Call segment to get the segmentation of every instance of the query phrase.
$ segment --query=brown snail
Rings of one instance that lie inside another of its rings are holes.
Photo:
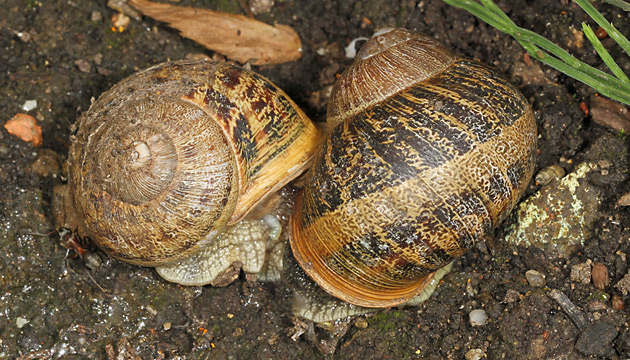
[[[158,266],[175,262],[212,242],[232,224],[236,224],[268,197],[301,173],[305,168],[316,149],[319,131],[285,93],[261,76],[231,65],[204,61],[180,61],[155,66],[126,78],[101,96],[79,120],[69,156],[69,188],[73,206],[81,216],[80,231],[113,257],[129,263],[147,266]],[[238,234],[259,235],[266,230],[252,223],[234,229]]]
[[[406,302],[421,291],[437,271],[491,232],[506,217],[526,188],[533,171],[537,127],[527,101],[513,86],[477,61],[456,57],[433,39],[400,29],[379,32],[361,48],[357,59],[338,80],[329,103],[328,119],[332,129],[320,148],[320,134],[286,95],[257,76],[226,65],[187,62],[155,66],[124,81],[103,95],[81,119],[70,155],[70,189],[75,207],[83,213],[83,231],[114,257],[136,264],[168,268],[177,262],[175,273],[184,272],[178,262],[197,263],[183,258],[210,244],[215,237],[230,239],[242,223],[251,232],[275,233],[291,215],[290,229],[268,237],[282,240],[289,237],[295,260],[329,294],[357,306],[388,307]],[[196,166],[192,157],[205,147],[221,148],[219,158],[231,159],[236,166],[227,173],[248,175],[247,180],[221,180],[206,176],[203,189],[183,195],[198,182],[186,182],[175,173],[185,167],[179,162],[193,166],[183,173],[193,173],[198,167],[205,176],[212,165]],[[263,230],[246,220],[252,209],[268,202],[271,194],[296,177],[314,155],[314,162],[293,210],[291,191],[285,189],[276,200],[283,205],[255,211],[269,216]],[[177,157],[162,155],[173,148],[157,130],[162,126],[182,132],[199,142],[195,147],[184,141]],[[226,214],[210,212],[206,205],[175,206],[190,198],[235,207]],[[289,115],[290,125],[246,121],[247,115]],[[167,110],[176,110],[192,122],[210,115],[219,117],[218,125],[194,125],[168,114]],[[126,222],[131,218],[158,224],[139,231]],[[161,119],[144,131],[134,128],[146,117]],[[137,180],[132,174],[147,166],[154,173],[145,180]],[[209,251],[214,262],[230,244]],[[207,213],[213,221],[191,225],[191,221]],[[224,190],[210,190],[205,182],[228,184]],[[252,153],[273,155],[270,159],[249,161]],[[177,214],[176,221],[165,221],[164,212]],[[155,212],[140,212],[158,200]],[[209,134],[218,135],[221,140],[206,140]],[[129,188],[124,195],[112,195],[115,191]],[[122,120],[122,125],[112,125],[108,119]],[[175,195],[151,189],[175,190]],[[115,135],[106,139],[105,130],[113,131]],[[159,125],[173,120],[175,125]]]
[[[336,124],[315,159],[291,219],[290,241],[294,256],[308,275],[328,293],[347,302],[364,307],[387,307],[404,303],[422,291],[435,271],[445,266],[491,232],[509,213],[529,183],[533,171],[536,139],[536,125],[531,108],[517,89],[478,61],[457,57],[431,38],[401,29],[388,29],[377,34],[361,48],[354,63],[346,69],[335,84],[328,108],[328,120]]]

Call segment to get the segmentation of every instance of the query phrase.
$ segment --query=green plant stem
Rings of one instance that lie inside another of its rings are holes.
[[[512,36],[520,43],[531,56],[567,75],[576,79],[592,87],[604,95],[621,102],[630,105],[630,85],[623,80],[595,68],[575,58],[562,48],[540,35],[529,30],[517,27],[499,7],[490,0],[480,0],[482,4],[471,0],[442,0],[448,4],[457,7],[463,8],[495,28]],[[587,4],[594,10],[591,3]],[[621,36],[626,41],[628,40]]]
[[[582,23],[583,32],[587,38],[591,43],[597,52],[600,57],[613,73],[617,78],[626,83],[630,84],[630,79],[617,64],[606,50],[602,44],[597,37],[595,33],[592,29],[588,24]]]

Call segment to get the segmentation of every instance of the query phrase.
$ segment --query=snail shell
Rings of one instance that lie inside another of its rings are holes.
[[[155,66],[126,78],[101,96],[79,120],[69,157],[69,185],[74,205],[82,217],[81,231],[112,256],[129,263],[152,266],[171,263],[194,252],[211,241],[228,226],[244,218],[252,208],[300,174],[307,165],[317,146],[318,130],[286,94],[262,76],[230,65],[204,61],[178,61]]]
[[[368,307],[387,307],[405,302],[423,290],[436,270],[446,265],[493,231],[512,209],[530,181],[534,166],[536,125],[531,108],[518,90],[486,66],[476,61],[455,56],[433,39],[401,29],[389,29],[376,35],[361,48],[355,61],[337,80],[329,103],[328,120],[336,124],[315,159],[291,220],[290,242],[295,258],[308,275],[327,292],[352,304]]]

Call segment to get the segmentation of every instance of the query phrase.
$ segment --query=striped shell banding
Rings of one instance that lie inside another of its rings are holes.
[[[536,126],[530,107],[518,90],[486,66],[476,61],[456,57],[432,39],[399,28],[376,36],[362,47],[356,60],[337,81],[329,106],[329,120],[336,124],[315,159],[291,221],[291,245],[298,264],[327,292],[352,304],[369,307],[385,307],[403,303],[420,292],[436,270],[446,265],[493,231],[512,209],[530,181],[534,165]],[[428,61],[428,69],[420,69],[423,59]]]

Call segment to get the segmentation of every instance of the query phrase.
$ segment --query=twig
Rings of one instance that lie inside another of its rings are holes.
[[[567,296],[562,292],[556,289],[552,289],[548,294],[548,296],[557,302],[561,306],[563,310],[569,317],[580,331],[584,329],[587,323],[585,318],[581,310],[575,306]]]

